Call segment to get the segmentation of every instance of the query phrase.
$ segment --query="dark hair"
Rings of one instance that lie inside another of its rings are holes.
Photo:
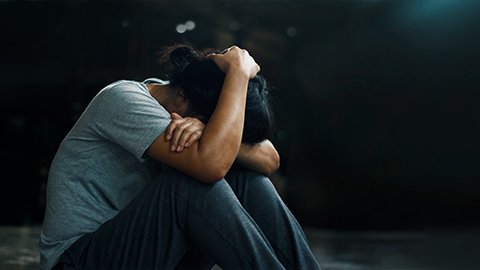
[[[168,79],[173,87],[181,87],[186,98],[190,104],[190,109],[188,113],[191,116],[199,115],[209,119],[215,108],[222,88],[225,75],[217,66],[214,62],[207,57],[208,53],[215,52],[214,50],[197,51],[188,45],[175,45],[164,50],[162,56],[163,62],[169,66],[168,73]],[[249,81],[246,103],[245,118],[242,141],[248,143],[256,143],[268,138],[273,130],[273,113],[271,109],[267,84],[265,80],[262,76],[258,75]]]

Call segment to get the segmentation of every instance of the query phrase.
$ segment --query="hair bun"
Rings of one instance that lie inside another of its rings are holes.
[[[169,56],[169,60],[174,67],[175,70],[180,71],[181,71],[193,61],[198,58],[198,54],[193,48],[186,46],[182,46],[174,47],[170,52]]]

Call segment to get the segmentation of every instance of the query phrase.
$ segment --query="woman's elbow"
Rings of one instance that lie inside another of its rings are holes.
[[[264,165],[262,166],[258,166],[255,170],[267,176],[269,176],[276,172],[279,168],[280,167],[280,163],[279,159],[270,159],[268,163],[264,163]]]
[[[201,171],[199,171],[197,179],[201,181],[202,182],[212,184],[218,181],[223,179],[226,175],[227,174],[230,167],[228,166],[224,166],[216,164],[212,164],[212,165],[204,167]]]
[[[269,170],[268,175],[270,175],[277,171],[280,167],[280,157],[278,153],[276,153],[272,159],[271,161],[271,165]]]
[[[202,182],[209,184],[212,184],[221,180],[225,177],[226,174],[217,173],[213,173],[209,172],[211,173],[205,173],[200,177],[197,178]]]

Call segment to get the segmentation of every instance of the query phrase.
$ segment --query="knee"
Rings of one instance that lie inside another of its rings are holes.
[[[227,174],[226,179],[230,184],[235,189],[242,193],[242,191],[247,191],[252,194],[262,194],[262,196],[266,196],[270,195],[275,197],[278,196],[277,190],[270,179],[266,175],[250,170],[241,168],[233,170]]]
[[[236,197],[227,182],[223,179],[213,183],[205,183],[195,179],[192,177],[174,168],[167,168],[162,172],[162,176],[158,179],[167,183],[174,188],[171,189],[175,197],[192,202],[208,202],[214,200],[227,201]]]
[[[252,181],[248,181],[249,189],[251,189],[255,192],[257,192],[265,196],[268,195],[272,196],[277,197],[278,195],[277,191],[271,180],[265,175],[258,173],[254,172],[250,172],[249,175],[250,175],[249,179]]]
[[[232,167],[225,177],[226,180],[228,181],[232,179],[240,179],[244,180],[249,179],[258,179],[269,180],[269,178],[265,175],[249,169],[239,166],[235,166],[237,167]]]

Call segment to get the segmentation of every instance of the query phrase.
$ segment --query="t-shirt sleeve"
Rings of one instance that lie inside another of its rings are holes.
[[[91,105],[96,106],[97,115],[94,116],[94,127],[101,137],[119,145],[137,157],[142,162],[145,160],[144,153],[157,137],[165,131],[171,120],[170,115],[140,84],[135,82],[125,81],[105,89],[98,94]]]

